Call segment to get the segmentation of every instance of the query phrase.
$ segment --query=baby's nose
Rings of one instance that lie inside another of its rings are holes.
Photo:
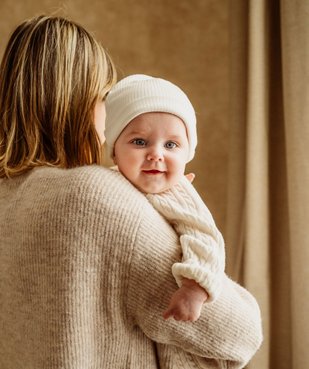
[[[150,150],[147,155],[147,160],[152,161],[163,161],[164,156],[163,155],[162,150],[161,150],[158,148],[154,148]]]

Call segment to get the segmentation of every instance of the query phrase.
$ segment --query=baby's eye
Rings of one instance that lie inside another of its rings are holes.
[[[136,145],[139,146],[144,146],[146,145],[146,141],[144,139],[138,138],[131,141],[131,142]]]
[[[168,141],[165,145],[166,148],[169,149],[173,149],[178,146],[177,145],[176,143],[172,141]]]

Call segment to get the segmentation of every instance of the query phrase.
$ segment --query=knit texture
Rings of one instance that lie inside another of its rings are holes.
[[[172,267],[172,272],[178,285],[181,286],[183,278],[193,279],[205,289],[208,294],[207,302],[213,302],[219,295],[222,288],[222,279],[224,274],[225,264],[225,253],[223,237],[217,228],[210,212],[193,186],[184,175],[181,181],[170,189],[160,194],[147,194],[146,196],[154,207],[169,221],[180,236],[180,241],[182,249],[182,262],[175,263]]]
[[[162,314],[177,286],[170,270],[172,265],[180,259],[179,237],[168,223],[151,205],[145,197],[117,172],[95,166],[66,170],[51,168],[38,168],[11,180],[0,179],[0,369],[102,369],[209,368],[242,368],[257,350],[262,340],[260,314],[257,303],[250,293],[224,275],[222,284],[222,292],[214,303],[205,305],[199,320],[192,324],[172,320],[164,321]]]

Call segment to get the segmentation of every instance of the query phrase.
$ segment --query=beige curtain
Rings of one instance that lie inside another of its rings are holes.
[[[261,306],[265,338],[262,347],[248,367],[252,369],[303,369],[309,366],[309,295],[308,291],[309,271],[307,264],[309,260],[309,233],[306,226],[309,219],[309,0],[304,0],[230,0],[231,101],[227,227],[226,233],[228,273],[245,285],[257,298]]]

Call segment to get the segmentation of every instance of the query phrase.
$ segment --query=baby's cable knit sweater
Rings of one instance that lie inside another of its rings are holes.
[[[185,176],[184,176],[179,183],[163,193],[157,194],[146,194],[148,199],[158,212],[162,214],[173,226],[176,231],[180,236],[180,241],[183,255],[182,262],[175,263],[172,267],[172,272],[178,285],[181,286],[182,278],[193,279],[205,289],[209,296],[207,302],[214,301],[220,294],[222,287],[222,278],[224,273],[225,263],[225,254],[223,237],[217,228],[210,212],[193,186]]]

